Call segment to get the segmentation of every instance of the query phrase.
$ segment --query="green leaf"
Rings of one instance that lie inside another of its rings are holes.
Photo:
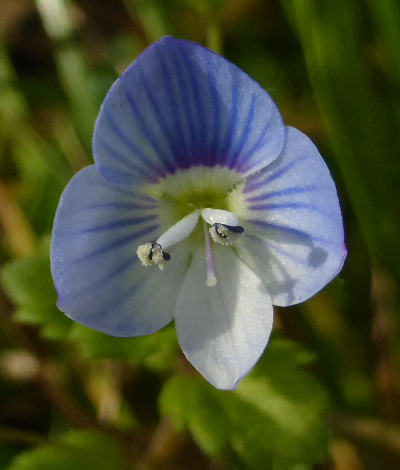
[[[53,283],[50,270],[50,262],[48,253],[47,240],[38,254],[30,257],[15,260],[4,266],[0,273],[0,280],[5,291],[10,298],[15,303],[16,309],[14,315],[15,319],[21,322],[38,325],[40,329],[40,333],[47,339],[60,339],[64,338],[66,331],[70,329],[72,322],[56,308],[57,295]]]
[[[96,470],[126,470],[127,468],[124,464],[122,450],[120,446],[115,440],[108,436],[92,431],[71,431],[66,434],[51,444],[37,447],[33,449],[21,453],[12,461],[7,470],[86,470],[90,468],[96,468]]]
[[[215,457],[230,451],[236,454],[248,468],[277,470],[302,468],[307,469],[310,464],[321,461],[326,456],[327,444],[327,434],[322,420],[327,406],[327,398],[322,388],[310,374],[299,367],[312,359],[310,355],[291,342],[274,339],[253,372],[232,392],[217,391],[198,376],[173,377],[165,386],[160,397],[160,406],[162,413],[171,416],[175,425],[180,429],[188,428],[199,446],[209,455]]]
[[[178,348],[174,329],[170,326],[154,334],[140,337],[126,338],[118,338],[109,336],[81,325],[75,324],[71,332],[70,337],[77,345],[82,355],[89,358],[110,358],[120,360],[125,360],[133,364],[143,364],[148,367],[155,370],[167,370],[173,367],[176,356],[176,352]]]
[[[209,455],[214,457],[220,455],[229,445],[229,433],[228,428],[229,420],[225,413],[222,412],[218,396],[218,392],[216,392],[198,376],[176,376],[169,380],[163,388],[160,398],[160,408],[162,413],[172,417],[174,425],[180,430],[188,427],[199,446]]]

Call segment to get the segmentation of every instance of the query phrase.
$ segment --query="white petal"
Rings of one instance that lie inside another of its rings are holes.
[[[185,355],[194,366],[211,384],[220,389],[233,389],[244,375],[248,373],[262,353],[268,341],[272,326],[273,313],[271,300],[266,289],[257,276],[243,263],[236,256],[230,248],[215,246],[213,252],[218,283],[211,288],[206,285],[206,265],[202,251],[197,250],[184,280],[176,305],[175,319],[179,343]]]

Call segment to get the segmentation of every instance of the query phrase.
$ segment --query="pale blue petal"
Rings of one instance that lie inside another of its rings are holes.
[[[272,326],[273,312],[271,299],[266,288],[256,274],[251,270],[227,247],[213,245],[213,251],[217,284],[211,288],[206,285],[206,267],[203,250],[198,249],[195,253],[181,288],[176,305],[175,319],[179,343],[186,357],[201,374],[214,386],[221,389],[234,389],[241,379],[250,371],[264,350],[269,338]]]
[[[157,238],[161,233],[157,206],[151,198],[131,190],[112,186],[103,179],[94,166],[89,166],[77,173],[69,183],[61,198],[54,222],[51,251],[51,265],[54,282],[59,296],[58,307],[74,320],[97,330],[116,336],[132,336],[148,334],[161,328],[171,321],[178,289],[183,277],[188,256],[184,249],[176,253],[171,249],[170,254],[174,261],[167,264],[163,273],[156,267],[143,267],[135,254],[138,245]]]
[[[248,211],[244,221],[245,231],[240,248],[240,256],[247,261],[264,281],[270,293],[274,304],[284,306],[301,302],[312,296],[328,283],[341,270],[346,254],[342,217],[335,186],[328,169],[318,151],[310,139],[296,129],[288,128],[287,141],[284,149],[280,157],[258,174],[248,179],[244,191]]]
[[[133,181],[140,182],[153,182],[166,174],[197,165],[213,166],[218,165],[234,169],[242,174],[247,175],[265,166],[278,156],[284,145],[285,129],[278,111],[270,96],[251,78],[224,58],[192,42],[166,37],[144,51],[114,84],[106,97],[97,120],[94,137],[94,154],[99,170],[108,181],[118,184],[129,184]]]

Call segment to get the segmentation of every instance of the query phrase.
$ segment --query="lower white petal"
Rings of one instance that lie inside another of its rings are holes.
[[[214,386],[221,389],[233,389],[243,376],[249,372],[262,353],[268,341],[272,326],[273,312],[270,296],[258,277],[229,248],[216,246],[213,249],[215,267],[218,283],[213,287],[208,287],[205,282],[206,264],[202,250],[196,251],[179,293],[176,307],[175,318],[178,337],[181,348],[188,359],[201,374]]]

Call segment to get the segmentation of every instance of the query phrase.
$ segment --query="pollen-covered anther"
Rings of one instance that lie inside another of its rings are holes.
[[[213,241],[219,243],[223,245],[230,245],[234,243],[240,235],[244,232],[244,228],[241,226],[233,226],[219,223],[215,223],[209,228],[209,232]]]
[[[137,254],[139,259],[144,266],[149,266],[158,265],[159,269],[163,271],[164,263],[170,260],[170,255],[162,250],[162,246],[158,243],[154,241],[151,241],[141,245],[137,249]]]

